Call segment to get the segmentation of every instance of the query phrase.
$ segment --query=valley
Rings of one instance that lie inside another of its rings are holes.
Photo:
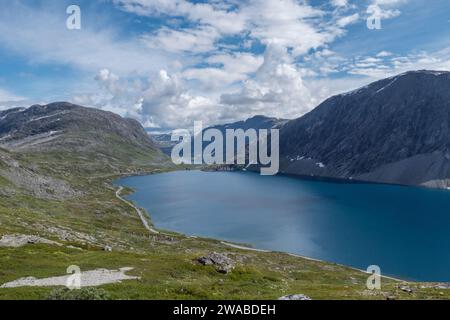
[[[156,230],[160,233],[149,232],[134,208],[117,197],[118,187],[113,183],[118,178],[131,175],[154,174],[187,168],[174,166],[155,146],[138,122],[123,119],[113,114],[65,103],[57,103],[46,106],[34,106],[26,110],[4,111],[0,114],[0,160],[0,237],[24,235],[28,239],[37,239],[28,236],[38,237],[47,241],[28,240],[21,246],[0,245],[0,285],[26,277],[45,278],[63,276],[70,265],[78,265],[83,272],[100,269],[117,270],[125,267],[133,269],[126,274],[140,278],[101,286],[103,296],[113,299],[274,299],[291,294],[303,294],[315,299],[446,299],[450,294],[440,283],[410,283],[383,278],[382,290],[372,291],[366,289],[367,274],[345,266],[298,257],[278,252],[264,252],[245,249],[245,244],[228,245],[214,239],[187,236],[168,230]],[[58,288],[46,287],[21,287],[17,288],[0,288],[0,299],[47,299],[59,293]],[[234,269],[228,274],[217,272],[213,266],[198,264],[198,258],[216,252],[233,261]],[[47,132],[59,132],[51,139],[34,139]],[[154,228],[151,220],[152,212],[144,216],[150,228]],[[126,187],[119,195],[126,196],[134,191]],[[407,286],[413,290],[403,290],[401,286]]]

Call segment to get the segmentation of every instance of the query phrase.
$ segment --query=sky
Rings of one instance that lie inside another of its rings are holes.
[[[0,0],[0,110],[59,101],[66,101],[110,111],[139,120],[145,127],[156,132],[193,127],[194,121],[203,121],[205,125],[232,122],[259,115],[290,119],[301,116],[332,95],[352,90],[377,80],[410,70],[450,70],[450,2],[446,0],[211,0],[81,0]],[[71,4],[80,7],[81,29],[69,29],[66,21],[73,17],[66,10]]]

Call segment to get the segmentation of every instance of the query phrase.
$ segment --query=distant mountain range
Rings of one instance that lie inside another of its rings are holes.
[[[218,125],[209,127],[204,129],[203,131],[210,129],[217,129],[225,135],[227,129],[234,129],[232,130],[241,129],[245,130],[252,129],[257,129],[255,130],[264,129],[279,128],[289,121],[288,120],[269,117],[258,115],[244,121],[240,121],[228,124]],[[153,134],[151,136],[154,141],[159,148],[166,154],[170,156],[172,149],[178,142],[171,141],[171,134]],[[224,146],[224,150],[227,148]]]
[[[357,90],[329,98],[305,116],[289,122],[282,127],[280,134],[281,172],[307,176],[315,176],[407,185],[418,185],[443,188],[450,188],[450,72],[415,71],[405,73],[373,83]]]

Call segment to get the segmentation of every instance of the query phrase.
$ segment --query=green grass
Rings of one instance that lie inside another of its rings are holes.
[[[73,155],[61,153],[57,156],[48,154],[18,155],[22,164],[36,164],[40,173],[64,179],[83,192],[83,196],[65,201],[46,200],[33,197],[25,190],[17,189],[15,196],[0,198],[0,235],[16,233],[35,234],[60,242],[64,246],[41,245],[29,245],[19,248],[0,248],[0,284],[24,277],[33,276],[39,278],[64,275],[68,266],[77,264],[84,271],[100,268],[115,269],[126,267],[134,267],[128,274],[139,276],[140,280],[132,280],[101,286],[109,298],[116,299],[275,299],[283,295],[301,293],[316,299],[385,299],[387,295],[400,299],[450,299],[450,290],[421,289],[419,283],[407,284],[415,289],[411,295],[398,289],[396,280],[383,279],[381,291],[366,291],[367,275],[357,270],[333,264],[294,257],[283,253],[266,253],[240,250],[227,247],[216,240],[186,237],[175,233],[170,233],[172,240],[168,242],[165,235],[149,236],[136,213],[132,208],[115,197],[114,178],[118,177],[117,173],[110,173],[99,168],[94,175],[85,160],[74,160]],[[213,251],[233,254],[237,265],[231,274],[225,275],[218,273],[212,266],[203,266],[195,262],[197,258]],[[55,288],[26,287],[10,289],[0,288],[0,299],[46,299]],[[61,239],[55,234],[48,231],[49,227],[66,228],[71,231],[94,236],[97,243],[91,244],[78,239]],[[101,251],[104,245],[113,246],[113,252]],[[149,166],[145,170],[163,171],[168,169],[153,168]],[[84,249],[70,249],[69,245]],[[131,193],[131,189],[125,189],[124,193]],[[4,182],[0,178],[0,188]]]
[[[191,246],[178,244],[169,250],[156,248],[145,253],[109,252],[86,250],[82,251],[45,245],[30,245],[23,248],[0,249],[0,283],[32,275],[39,278],[64,275],[68,265],[78,265],[83,270],[92,270],[98,268],[116,269],[127,266],[136,268],[127,274],[142,277],[138,280],[130,280],[117,284],[101,286],[112,299],[275,299],[286,294],[303,293],[315,299],[384,299],[387,295],[402,299],[432,299],[449,298],[448,293],[441,295],[439,290],[421,290],[417,284],[411,285],[417,290],[411,295],[398,290],[396,282],[385,279],[382,283],[382,291],[369,292],[365,289],[366,275],[358,271],[340,266],[328,264],[291,257],[280,253],[258,253],[238,252],[246,259],[245,263],[239,264],[231,274],[225,275],[218,273],[211,267],[204,267],[195,262],[195,258],[211,249],[219,250],[217,246],[200,239],[193,250]],[[0,289],[0,299],[45,299],[54,288],[15,288],[13,289]],[[230,251],[222,247],[220,251]]]

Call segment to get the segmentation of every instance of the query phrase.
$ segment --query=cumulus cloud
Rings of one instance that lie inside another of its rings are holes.
[[[164,129],[182,127],[191,127],[194,121],[203,121],[210,124],[217,118],[219,113],[214,102],[208,98],[200,95],[191,95],[184,86],[178,74],[169,75],[167,71],[162,70],[155,76],[140,80],[132,79],[122,79],[107,69],[101,69],[95,78],[100,90],[93,94],[81,94],[74,96],[73,100],[77,103],[114,112],[124,116],[134,118],[142,122],[144,126],[151,128],[160,128]]]
[[[176,73],[161,73],[148,84],[148,88],[133,93],[133,101],[142,99],[141,110],[137,116],[151,118],[152,125],[165,126],[192,121],[194,115],[204,120],[220,122],[226,119],[234,120],[260,113],[282,117],[300,116],[311,108],[317,101],[302,81],[305,76],[312,76],[316,72],[299,67],[295,58],[308,55],[311,49],[322,55],[322,60],[329,59],[335,53],[325,48],[338,37],[345,34],[345,27],[359,20],[359,13],[347,14],[335,11],[330,17],[327,12],[309,5],[306,1],[284,0],[215,1],[196,3],[184,0],[114,0],[115,4],[124,11],[144,16],[165,18],[169,22],[156,30],[140,37],[144,44],[153,49],[161,48],[169,52],[186,54],[194,57],[195,62]],[[255,44],[266,46],[265,55],[257,55],[246,51]],[[241,38],[242,44],[228,45],[220,41],[229,36]],[[318,71],[325,73],[333,72],[333,65],[324,61]],[[348,1],[336,0],[333,4],[338,7],[349,7]],[[189,22],[182,25],[170,22],[170,18],[181,18]],[[118,97],[109,100],[108,104],[119,101]]]
[[[405,4],[410,0],[372,0],[370,4],[367,9],[367,14],[372,17],[376,17],[382,19],[389,19],[394,18],[400,15],[401,11],[396,7]]]
[[[19,96],[12,93],[4,89],[0,88],[0,110],[4,110],[17,107],[23,107],[28,106],[29,101],[24,97]]]
[[[348,6],[348,0],[331,0],[332,5],[336,6],[337,7],[344,7]]]
[[[242,52],[228,53],[221,53],[212,55],[205,59],[209,66],[210,67],[198,68],[189,68],[183,72],[183,78],[190,80],[195,80],[199,81],[204,89],[211,90],[223,89],[231,85],[236,82],[243,81],[249,78],[249,75],[254,73],[259,68],[263,62],[263,57],[254,55],[254,54]]]
[[[263,114],[280,117],[297,117],[309,110],[316,101],[312,97],[310,92],[304,84],[302,78],[301,71],[292,62],[285,48],[278,45],[270,45],[267,49],[264,58],[264,62],[261,67],[257,70],[255,77],[246,81],[241,89],[233,93],[223,94],[221,97],[221,103],[225,105],[231,106],[233,111],[244,116],[258,113]]]
[[[353,22],[357,17],[353,15],[346,17],[336,16],[331,23],[327,24],[320,20],[327,13],[311,6],[304,1],[286,0],[251,0],[243,2],[226,1],[222,3],[218,2],[204,3],[194,3],[184,0],[157,0],[153,1],[143,0],[115,0],[116,5],[126,11],[146,16],[153,16],[157,15],[172,17],[181,16],[198,25],[194,28],[168,28],[166,25],[146,39],[152,47],[161,46],[170,50],[190,50],[200,52],[207,51],[222,36],[244,34],[266,45],[273,44],[281,45],[292,49],[292,53],[297,56],[305,53],[309,50],[317,48],[332,41],[338,36],[343,34],[342,28]]]
[[[312,6],[313,1],[293,0],[255,0],[239,1],[233,0],[196,2],[185,0],[112,0],[115,6],[141,20],[150,17],[162,22],[155,26],[141,28],[130,37],[124,37],[118,29],[98,25],[94,22],[84,23],[82,33],[65,30],[65,15],[58,15],[50,10],[32,9],[21,1],[15,1],[0,11],[0,46],[19,55],[26,55],[31,63],[68,66],[84,72],[97,83],[98,88],[80,88],[74,96],[74,102],[111,111],[140,120],[147,127],[164,129],[191,127],[194,121],[201,120],[208,124],[238,120],[258,114],[289,118],[301,116],[328,95],[340,90],[345,91],[382,75],[417,65],[430,66],[445,62],[444,56],[417,55],[401,57],[385,50],[371,56],[357,56],[351,61],[332,50],[332,42],[346,34],[346,28],[364,18],[366,8],[358,7],[347,0],[332,0],[330,5]],[[391,18],[401,13],[398,8],[407,0],[368,0],[373,10],[384,18]],[[317,79],[340,72],[356,77],[351,79]]]

